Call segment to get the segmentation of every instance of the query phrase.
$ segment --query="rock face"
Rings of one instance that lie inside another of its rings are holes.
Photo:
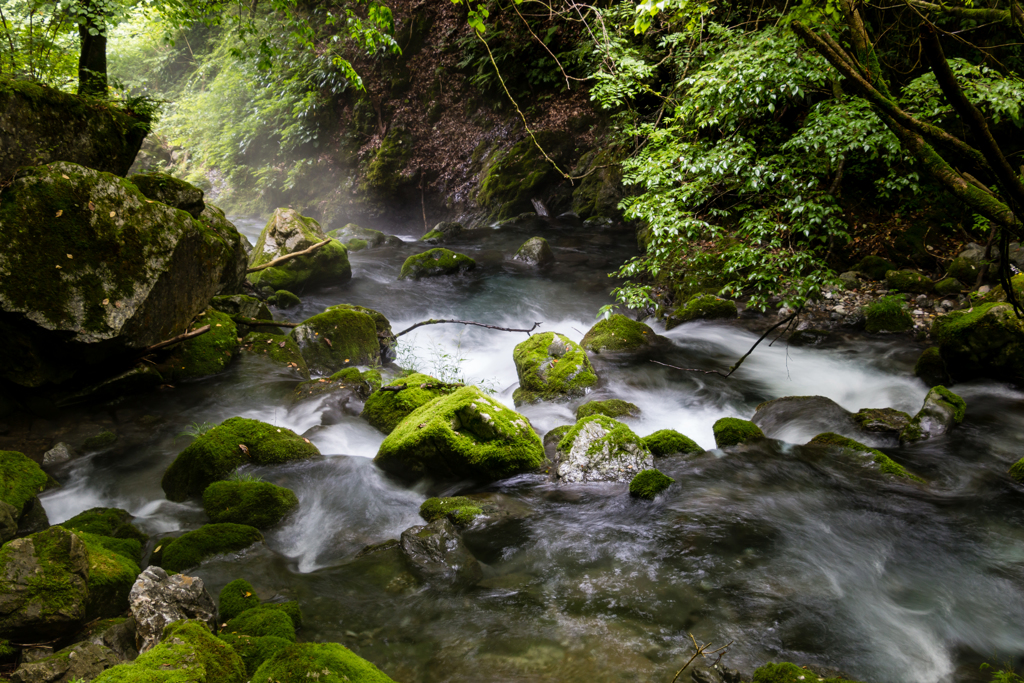
[[[628,482],[641,471],[653,468],[653,456],[641,439],[625,425],[603,415],[593,415],[580,421],[568,431],[558,444],[556,474],[560,481],[567,483],[578,483],[608,481]]]
[[[19,167],[66,161],[124,177],[131,166],[149,129],[149,119],[130,115],[111,106],[102,106],[67,93],[26,81],[0,78],[0,177],[10,178]]]
[[[579,345],[586,350],[594,353],[611,352],[637,352],[649,349],[657,340],[661,339],[649,326],[620,314],[614,314],[595,324],[586,334]]]
[[[935,320],[931,331],[938,343],[939,353],[949,375],[955,379],[962,380],[980,376],[986,376],[1017,383],[1024,383],[1024,322],[1017,318],[1009,304],[989,303],[966,310],[954,311]]]
[[[324,312],[306,320],[292,331],[291,337],[298,346],[310,370],[315,373],[332,374],[345,368],[357,365],[377,365],[393,359],[394,336],[387,318],[375,310],[353,305],[340,304],[327,308]]]
[[[492,481],[537,468],[544,462],[543,445],[526,418],[481,393],[476,387],[466,386],[449,395],[440,397],[414,410],[383,440],[374,462],[383,469],[404,478],[411,479],[427,476],[444,479],[470,479],[482,481]]]
[[[408,257],[402,266],[399,279],[412,279],[417,280],[422,278],[460,274],[475,268],[476,264],[472,258],[443,248],[435,248],[422,253]]]
[[[0,201],[0,232],[6,241],[0,257],[0,336],[5,337],[7,353],[0,375],[22,386],[34,387],[68,380],[82,367],[125,355],[180,333],[214,295],[236,291],[244,261],[240,234],[209,206],[199,220],[160,203],[147,201],[135,186],[120,177],[60,161],[45,167],[23,169]]]
[[[201,189],[167,174],[156,172],[133,174],[129,179],[147,198],[187,212],[195,218],[199,218],[206,207],[204,200],[204,194]]]
[[[457,529],[447,519],[442,517],[424,526],[415,526],[403,532],[400,540],[401,548],[413,571],[422,580],[449,583],[474,584],[482,578],[482,570],[478,562],[462,541]]]
[[[28,537],[9,541],[0,550],[0,637],[18,642],[36,642],[68,634],[80,626],[86,616],[86,603],[88,596],[89,559],[85,544],[75,535],[60,527],[52,527]]]
[[[966,412],[966,402],[961,398],[941,385],[931,388],[920,411],[913,418],[900,434],[900,444],[906,444],[943,435],[962,422]]]
[[[514,256],[514,260],[520,261],[529,265],[538,266],[542,266],[554,262],[555,258],[553,253],[547,241],[541,237],[532,237],[521,245]]]
[[[11,683],[68,683],[72,681],[91,680],[95,678],[103,671],[120,663],[119,656],[108,647],[89,642],[79,642],[42,659],[22,664],[11,676]]]
[[[520,384],[512,396],[516,406],[541,401],[566,401],[584,396],[591,386],[596,384],[598,379],[584,350],[566,336],[553,332],[534,335],[516,346],[513,355]]]
[[[341,284],[351,278],[351,270],[346,247],[333,238],[328,244],[316,250],[313,254],[297,257],[277,266],[250,273],[247,277],[256,287],[299,292],[303,287],[320,284]],[[249,268],[267,263],[278,257],[306,249],[328,238],[317,221],[301,215],[293,209],[278,208],[265,226],[250,255]]]
[[[130,597],[130,606],[137,625],[138,635],[142,642],[139,652],[144,653],[157,645],[166,626],[183,619],[196,619],[206,624],[212,629],[216,627],[216,605],[200,578],[177,574],[170,576],[161,568],[151,566],[141,572],[131,590]]]

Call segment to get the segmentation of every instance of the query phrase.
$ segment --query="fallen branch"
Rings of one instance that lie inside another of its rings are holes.
[[[699,656],[705,657],[711,654],[722,653],[735,641],[731,641],[727,644],[717,649],[710,652],[706,652],[708,648],[712,647],[711,642],[703,645],[698,645],[693,635],[689,634],[696,650],[693,655],[674,676],[671,683],[675,683],[683,671]],[[721,658],[721,654],[719,654],[719,661]]]
[[[139,354],[144,355],[152,352],[199,336],[207,332],[212,328],[209,324],[205,326],[158,343],[140,350]]]
[[[394,335],[396,338],[405,334],[419,327],[427,325],[448,323],[478,326],[490,329],[512,332],[523,332],[529,334],[543,323],[537,321],[530,329],[519,329],[507,328],[469,321],[465,321],[450,319],[441,320],[435,319],[430,320],[419,322],[400,332]]]
[[[292,328],[300,326],[303,323],[299,323],[271,320],[262,320],[254,318],[246,318],[240,316],[231,318],[235,323],[252,327],[266,326],[283,327],[292,327]]]
[[[417,386],[423,389],[443,388],[454,387],[461,387],[466,385],[463,383],[424,383]],[[408,383],[400,385],[383,386],[379,391],[397,393],[408,388]]]
[[[332,239],[328,239],[313,245],[304,250],[281,256],[261,265],[253,267],[247,269],[247,274],[259,271],[268,268],[276,266],[284,262],[296,257],[310,254],[329,243]]]

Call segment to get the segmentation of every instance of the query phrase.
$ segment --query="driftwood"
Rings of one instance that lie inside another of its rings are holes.
[[[291,259],[296,257],[310,254],[329,243],[332,239],[327,239],[304,250],[281,256],[261,265],[253,267],[247,269],[246,273],[253,273],[267,268],[276,266]]]
[[[263,320],[252,318],[245,318],[241,316],[231,318],[235,323],[252,327],[269,326],[280,327],[289,327],[293,328],[299,326],[303,323],[299,323],[271,320]]]
[[[209,324],[195,330],[177,336],[145,348],[140,351],[140,355],[144,355],[152,352],[199,336],[207,332],[212,328]]]
[[[419,388],[428,389],[436,388],[459,387],[465,386],[465,383],[425,383],[418,385]],[[409,388],[408,383],[400,385],[384,386],[378,391],[397,393],[406,389]]]
[[[427,325],[448,323],[478,326],[501,331],[516,332],[523,332],[529,334],[543,323],[537,321],[530,329],[521,329],[507,328],[475,322],[450,319],[432,319],[419,322],[402,331],[395,334],[396,338],[401,336],[419,327]]]

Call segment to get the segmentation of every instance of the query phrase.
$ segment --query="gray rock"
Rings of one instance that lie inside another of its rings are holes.
[[[828,431],[851,437],[860,437],[860,431],[850,412],[829,398],[821,396],[792,396],[771,400],[758,405],[751,420],[762,430],[767,437],[798,443],[806,440],[806,434],[811,436]]]
[[[432,229],[421,237],[420,240],[432,244],[436,244],[448,241],[459,235],[463,232],[464,227],[461,223],[455,222],[440,222]]]
[[[269,287],[272,291],[283,290],[302,292],[305,287],[316,284],[341,284],[351,278],[351,270],[346,247],[336,240],[328,238],[318,222],[289,208],[278,208],[262,231],[249,256],[249,267],[262,266],[279,257],[303,250],[329,239],[328,243],[311,254],[294,258],[278,265],[250,273],[246,277],[257,288]]]
[[[942,386],[936,386],[931,389],[926,397],[922,408],[900,434],[900,444],[907,444],[944,435],[963,420],[966,409],[966,404],[962,398]]]
[[[63,649],[56,653],[34,662],[24,663],[11,676],[11,683],[69,683],[73,681],[91,681],[106,669],[121,663],[118,655],[105,646],[89,642],[80,642]]]
[[[86,639],[90,642],[110,649],[123,661],[130,661],[135,659],[139,653],[136,646],[138,631],[134,617],[130,617],[122,621],[108,625],[100,630],[89,633]]]
[[[603,415],[592,415],[579,421],[564,438],[571,438],[569,449],[564,451],[559,445],[556,451],[557,462],[556,475],[563,483],[610,482],[629,482],[640,471],[653,468],[653,456],[642,440],[625,425]]]
[[[911,422],[911,416],[901,411],[890,408],[882,409],[861,409],[851,417],[864,431],[897,435]]]
[[[211,301],[211,307],[232,317],[235,321],[239,337],[244,337],[251,331],[255,331],[270,334],[283,334],[282,328],[271,326],[250,326],[240,323],[238,319],[273,320],[273,316],[266,303],[255,297],[244,295],[236,294],[214,297]]]
[[[33,497],[24,507],[19,521],[18,532],[18,536],[24,536],[36,533],[45,530],[50,527],[48,517],[38,497]]]
[[[73,457],[71,449],[69,445],[63,442],[59,442],[52,448],[44,453],[42,464],[44,466],[55,466],[69,461]]]
[[[427,525],[411,527],[402,533],[400,541],[401,549],[415,574],[423,580],[470,585],[480,580],[483,574],[480,564],[464,544],[457,530],[447,518],[441,518]]]
[[[169,576],[162,568],[151,566],[141,572],[131,590],[129,597],[131,612],[135,619],[141,644],[139,652],[144,653],[159,643],[164,627],[173,622],[185,619],[197,619],[206,623],[214,631],[216,627],[216,605],[200,578],[179,574]]]
[[[957,256],[975,265],[979,265],[984,262],[985,247],[976,243],[969,243],[963,251]],[[992,256],[998,258],[997,251],[993,249]]]
[[[203,190],[186,182],[164,173],[155,172],[133,174],[129,179],[147,198],[187,212],[195,218],[199,217],[206,208]]]
[[[541,237],[532,237],[522,244],[514,256],[514,260],[520,261],[529,265],[538,266],[546,265],[551,263],[555,260],[554,255],[547,241]]]
[[[12,505],[0,500],[0,546],[16,536],[18,529],[18,520],[20,516],[20,511]]]
[[[839,279],[843,284],[845,289],[850,290],[860,288],[862,284],[861,282],[861,278],[858,272],[854,271],[848,271],[839,275]]]

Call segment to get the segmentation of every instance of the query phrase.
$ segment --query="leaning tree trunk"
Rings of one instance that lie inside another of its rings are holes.
[[[107,69],[106,46],[107,39],[103,28],[90,19],[84,23],[79,24],[80,46],[80,52],[78,68],[78,94],[104,97],[107,93]]]

